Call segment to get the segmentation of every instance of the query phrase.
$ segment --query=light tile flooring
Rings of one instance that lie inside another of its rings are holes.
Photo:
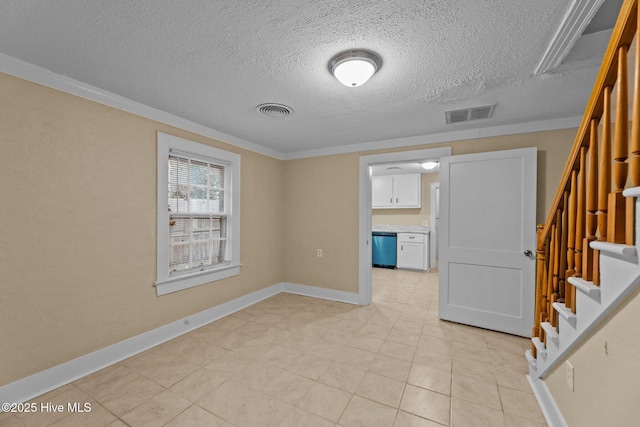
[[[0,414],[0,426],[234,426],[242,427],[387,426],[407,427],[468,426],[547,426],[524,376],[528,368],[523,353],[529,344],[526,339],[441,321],[437,317],[437,273],[429,273],[373,269],[374,301],[369,307],[362,307],[289,294],[280,294],[211,324],[34,399],[38,406],[44,402],[66,405],[70,402],[91,403],[91,413],[63,413]]]

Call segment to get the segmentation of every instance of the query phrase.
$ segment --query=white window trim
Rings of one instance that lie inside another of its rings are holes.
[[[157,193],[157,273],[155,285],[158,296],[234,276],[239,274],[240,270],[240,156],[241,155],[159,132],[157,136],[157,178],[158,182]],[[168,162],[169,154],[172,149],[208,158],[221,160],[228,163],[231,174],[231,182],[226,185],[225,190],[231,193],[228,222],[229,226],[227,240],[231,247],[231,263],[204,271],[170,277],[168,265],[169,230],[168,193]]]

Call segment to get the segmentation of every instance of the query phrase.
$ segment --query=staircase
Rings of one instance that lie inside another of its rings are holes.
[[[586,342],[607,317],[616,312],[640,285],[640,265],[638,252],[640,199],[640,42],[636,41],[640,23],[638,0],[625,0],[623,4],[600,70],[546,223],[538,226],[535,315],[530,350],[525,351],[529,366],[528,380],[550,425],[567,425],[543,380],[580,345]],[[628,61],[630,56],[634,62],[630,68]]]
[[[594,241],[590,244],[593,250],[599,251],[600,273],[600,285],[596,286],[593,282],[574,277],[568,279],[568,284],[576,289],[576,308],[575,313],[562,302],[553,303],[553,308],[557,314],[557,328],[547,321],[540,324],[544,332],[544,341],[538,336],[532,337],[532,342],[534,350],[526,350],[526,357],[529,363],[529,378],[542,378],[566,358],[576,346],[580,344],[599,324],[619,307],[640,285],[640,264],[637,246]],[[640,218],[640,186],[623,191],[624,196],[632,199],[636,205],[636,224]],[[635,242],[640,242],[640,236],[636,236]]]

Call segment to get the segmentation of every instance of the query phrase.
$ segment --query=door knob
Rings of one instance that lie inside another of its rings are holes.
[[[530,250],[525,250],[524,253],[524,255],[528,257],[532,257],[533,255],[532,251]]]

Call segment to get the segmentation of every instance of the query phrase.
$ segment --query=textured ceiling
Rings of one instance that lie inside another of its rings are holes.
[[[573,0],[377,0],[152,0],[118,1],[88,0],[0,0],[0,52],[24,61],[282,153],[293,153],[361,143],[468,129],[578,116],[583,113],[598,67],[541,75],[532,75]],[[327,64],[334,54],[353,47],[375,50],[383,59],[381,70],[366,84],[355,89],[343,86],[329,74]],[[445,125],[445,110],[498,103],[492,119]],[[295,114],[283,119],[261,116],[254,110],[257,105],[269,102],[289,105]]]

